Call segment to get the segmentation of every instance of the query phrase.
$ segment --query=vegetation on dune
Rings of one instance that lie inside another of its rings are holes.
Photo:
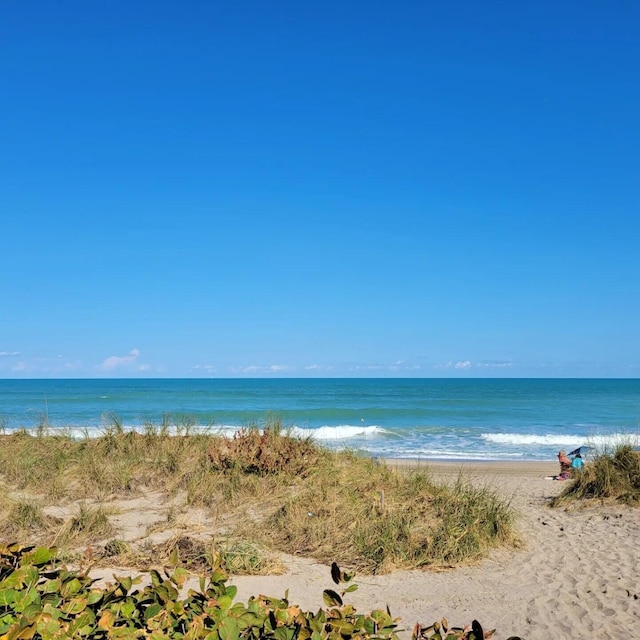
[[[330,457],[308,482],[300,483],[295,493],[287,497],[280,508],[269,517],[265,526],[257,532],[284,551],[306,554],[328,563],[334,558],[363,572],[382,573],[401,568],[432,567],[447,567],[481,558],[490,547],[515,543],[513,513],[508,503],[488,490],[475,488],[460,478],[453,486],[434,483],[425,469],[399,473],[384,464],[350,454]]]
[[[151,583],[140,589],[141,577],[115,577],[115,582],[102,588],[96,587],[86,571],[70,571],[56,561],[56,549],[0,545],[0,638],[7,640],[37,638],[44,640],[79,638],[90,640],[117,638],[236,640],[388,640],[398,640],[398,619],[392,618],[389,611],[376,610],[360,615],[353,606],[344,603],[343,597],[357,588],[350,576],[334,563],[331,569],[332,578],[340,590],[328,589],[323,592],[325,606],[316,612],[306,612],[289,602],[287,593],[283,599],[264,596],[251,597],[246,604],[234,602],[237,588],[227,584],[228,575],[217,558],[207,579],[203,575],[198,589],[189,589],[185,598],[186,569],[174,566],[164,572],[152,571],[149,575]],[[489,640],[495,631],[485,632],[476,620],[466,628],[452,627],[444,620],[427,627],[417,624],[413,630],[413,640]]]
[[[232,438],[191,432],[188,423],[177,429],[177,435],[170,435],[167,425],[147,427],[144,433],[127,432],[116,419],[101,437],[76,439],[66,435],[49,435],[43,430],[33,437],[24,432],[1,436],[0,463],[5,490],[20,497],[0,502],[0,537],[77,548],[89,544],[101,546],[103,556],[112,559],[117,549],[132,566],[145,566],[173,551],[167,545],[134,549],[128,544],[116,544],[109,518],[109,502],[116,498],[130,498],[149,491],[159,492],[170,500],[181,500],[184,507],[204,510],[213,522],[224,522],[224,536],[214,529],[209,532],[218,553],[224,553],[231,568],[247,572],[267,571],[274,565],[268,561],[269,549],[308,556],[326,562],[336,561],[365,573],[381,573],[400,568],[446,567],[479,559],[493,546],[515,544],[514,515],[509,503],[488,489],[475,487],[459,478],[454,485],[442,485],[432,481],[427,468],[400,473],[384,464],[349,452],[328,452],[307,439],[291,438],[279,423],[243,430]],[[42,506],[74,501],[79,503],[75,512],[64,521],[45,515]],[[171,529],[175,515],[175,505],[167,512],[166,530]]]
[[[602,452],[587,464],[583,468],[576,476],[574,481],[568,484],[561,494],[552,501],[552,506],[561,506],[580,500],[614,500],[633,505],[640,505],[640,451],[635,450],[631,445],[619,445],[615,450]]]

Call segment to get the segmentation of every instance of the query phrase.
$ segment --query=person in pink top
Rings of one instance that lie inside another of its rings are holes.
[[[571,476],[571,462],[567,456],[565,450],[560,450],[557,456],[560,464],[560,474],[555,479],[562,480],[569,479]]]

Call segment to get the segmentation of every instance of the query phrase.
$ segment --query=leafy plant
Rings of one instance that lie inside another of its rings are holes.
[[[353,576],[343,571],[334,563],[331,569],[332,578],[341,590],[326,589],[323,594],[326,607],[314,612],[305,612],[289,602],[287,593],[282,599],[263,596],[251,597],[247,604],[234,602],[237,588],[227,584],[228,577],[217,556],[208,579],[201,577],[198,590],[189,589],[186,598],[180,599],[189,573],[180,567],[160,573],[154,570],[149,573],[151,583],[140,589],[141,577],[114,577],[115,583],[97,589],[86,571],[69,571],[58,563],[55,548],[37,548],[10,544],[0,546],[0,640],[81,638],[92,640],[110,638],[238,640],[242,638],[255,640],[397,640],[397,619],[392,618],[389,611],[376,610],[360,615],[353,606],[344,603],[344,596],[358,588],[352,581]],[[415,625],[413,640],[483,640],[492,637],[493,632],[485,632],[476,620],[467,628],[452,628],[443,620],[428,627]]]

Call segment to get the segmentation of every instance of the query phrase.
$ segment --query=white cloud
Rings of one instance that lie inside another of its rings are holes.
[[[269,371],[273,372],[277,372],[294,371],[296,367],[292,367],[285,365],[272,365],[269,367]]]
[[[101,370],[110,371],[117,369],[117,368],[128,367],[135,363],[141,352],[136,348],[133,348],[128,355],[122,356],[111,356],[105,359],[99,367]]]
[[[35,358],[29,361],[25,361],[21,360],[15,363],[11,368],[11,372],[22,374],[44,374],[48,375],[53,374],[66,374],[72,372],[76,372],[82,370],[82,365],[80,361],[63,361],[59,355],[56,359],[48,358]]]
[[[262,368],[255,365],[251,365],[244,367],[237,367],[239,366],[230,367],[230,372],[235,374],[248,373],[258,373]]]
[[[20,353],[16,351],[12,352],[0,351],[0,357],[16,357],[20,355]]]
[[[275,364],[274,365],[264,366],[253,365],[242,367],[237,366],[229,368],[229,371],[234,374],[264,374],[275,373],[292,372],[296,370],[296,368],[287,365]]]
[[[464,370],[471,369],[474,365],[468,360],[464,361],[453,362],[451,361],[445,363],[434,365],[434,368],[439,369],[455,369]]]
[[[200,364],[193,366],[193,370],[203,370],[208,373],[212,373],[216,371],[216,367],[213,365],[208,364],[204,365],[198,365]]]
[[[513,361],[504,361],[496,360],[494,361],[483,361],[479,362],[476,366],[480,368],[487,368],[491,369],[498,368],[508,368],[513,366]]]
[[[404,360],[399,360],[392,363],[378,363],[354,365],[350,367],[349,371],[386,371],[390,372],[405,371],[414,371],[420,369],[420,365],[406,363]]]

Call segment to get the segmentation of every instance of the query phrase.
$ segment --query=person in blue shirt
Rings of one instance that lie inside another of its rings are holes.
[[[582,471],[584,464],[580,453],[577,453],[573,459],[571,463],[571,470],[574,475]]]

